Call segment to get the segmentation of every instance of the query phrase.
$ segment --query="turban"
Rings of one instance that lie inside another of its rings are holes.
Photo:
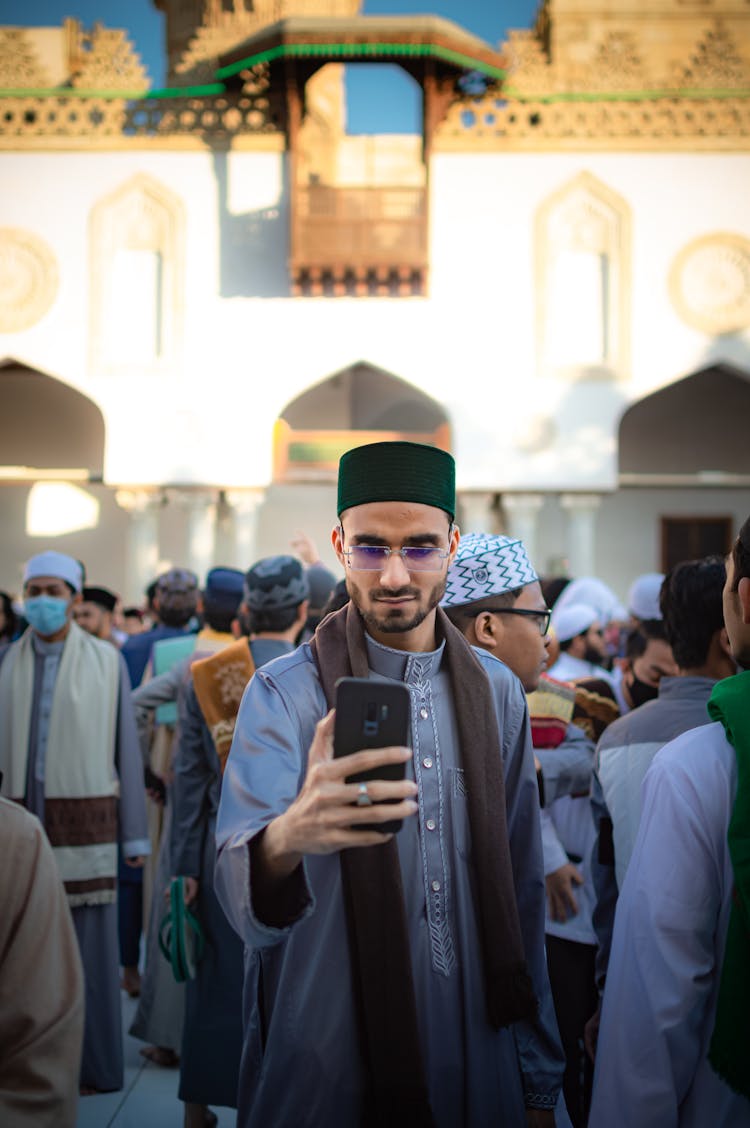
[[[478,534],[469,534],[460,540],[457,553],[448,571],[446,590],[442,605],[446,607],[460,606],[517,589],[536,581],[538,577],[529,560],[522,542],[516,538]]]
[[[628,596],[628,609],[633,616],[641,621],[650,620],[661,620],[660,593],[664,575],[660,573],[648,573],[637,577],[631,586]]]
[[[578,603],[559,608],[557,603],[552,612],[551,624],[560,643],[570,640],[587,631],[596,622],[600,620],[596,608],[586,604]]]
[[[582,577],[571,581],[564,589],[555,602],[555,608],[559,610],[573,604],[584,604],[595,609],[597,613],[597,617],[603,626],[614,620],[622,621],[628,617],[625,609],[619,602],[616,595],[608,585],[596,577]]]
[[[81,591],[83,582],[83,570],[81,564],[71,556],[55,551],[47,551],[31,557],[25,566],[23,579],[24,585],[30,580],[45,577],[51,577],[63,580],[71,586],[77,594]]]
[[[411,502],[435,507],[444,510],[453,521],[455,513],[455,462],[450,454],[434,446],[402,441],[369,444],[348,450],[340,459],[338,482],[338,514],[352,507],[375,502]]]

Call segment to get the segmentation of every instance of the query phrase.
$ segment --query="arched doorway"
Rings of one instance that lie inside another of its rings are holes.
[[[81,392],[47,374],[9,357],[0,362],[0,517],[3,533],[0,543],[0,589],[19,595],[23,562],[36,552],[53,547],[85,562],[90,579],[116,588],[121,582],[121,546],[126,516],[118,511],[112,490],[102,484],[105,450],[105,420],[98,406]]]
[[[384,370],[364,361],[360,361],[330,376],[298,396],[285,407],[277,423],[274,438],[274,480],[281,482],[335,480],[338,461],[343,451],[370,442],[403,439],[431,444],[450,450],[450,429],[447,416],[441,406],[415,386]]]
[[[289,550],[290,537],[299,530],[312,537],[325,563],[337,573],[339,567],[330,547],[330,532],[336,518],[336,483],[339,457],[345,450],[364,443],[400,439],[433,444],[447,450],[451,447],[450,423],[442,406],[412,384],[366,361],[357,361],[305,390],[284,407],[275,425],[273,480],[258,511],[257,554],[262,555]]]
[[[54,476],[80,480],[98,481],[102,478],[104,463],[105,425],[101,410],[85,395],[49,375],[8,358],[0,363],[0,462],[5,479],[47,476],[54,470]]]
[[[661,569],[666,571],[682,560],[728,552],[739,523],[750,483],[750,458],[748,454],[747,427],[750,416],[750,373],[721,362],[705,368],[655,392],[629,407],[621,419],[619,434],[619,467],[621,488],[648,489],[648,502],[658,522],[658,538]]]

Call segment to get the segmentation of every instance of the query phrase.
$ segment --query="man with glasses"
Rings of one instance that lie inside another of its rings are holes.
[[[473,651],[438,606],[460,535],[455,525],[455,469],[452,457],[433,447],[395,441],[355,448],[341,458],[333,546],[345,571],[350,604],[321,623],[312,642],[260,669],[245,692],[226,769],[218,818],[216,884],[224,909],[247,946],[245,1031],[238,1114],[240,1128],[326,1128],[331,1124],[454,1128],[479,1124],[552,1125],[563,1067],[544,959],[542,868],[537,791],[524,695],[510,672],[485,653]],[[388,747],[334,760],[332,744],[336,680],[352,675],[405,684],[410,696],[410,747]],[[404,763],[405,780],[346,783],[354,772]],[[383,834],[373,827],[395,819],[403,820],[399,834]]]
[[[462,539],[450,568],[443,604],[449,617],[472,645],[484,648],[507,665],[519,679],[525,691],[546,704],[559,688],[559,698],[568,702],[567,724],[556,741],[548,738],[556,730],[549,714],[531,722],[543,800],[542,831],[547,907],[546,931],[549,969],[556,1012],[567,1061],[563,1088],[568,1112],[575,1126],[585,1126],[591,1089],[592,1069],[584,1054],[583,1033],[590,1006],[596,1001],[594,974],[595,938],[591,917],[595,897],[586,862],[595,835],[588,800],[595,745],[572,719],[576,698],[571,686],[566,699],[563,688],[541,681],[548,657],[550,611],[546,606],[537,575],[520,539],[472,533]],[[541,745],[537,735],[548,736],[547,748]]]

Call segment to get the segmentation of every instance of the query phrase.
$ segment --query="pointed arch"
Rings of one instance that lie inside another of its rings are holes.
[[[158,371],[173,365],[181,340],[183,297],[185,212],[183,203],[178,196],[152,177],[140,172],[93,206],[90,222],[91,265],[92,366],[97,373],[136,369]]]
[[[370,442],[403,439],[431,444],[450,450],[450,423],[442,406],[415,386],[395,375],[365,361],[358,361],[308,388],[285,406],[276,424],[274,436],[274,479],[278,481],[335,480],[339,456],[348,448]]]
[[[621,418],[619,429],[619,470],[621,485],[672,478],[703,485],[737,476],[748,480],[750,468],[747,451],[747,421],[750,417],[750,373],[721,362],[700,370],[650,394],[630,406]]]
[[[535,216],[535,248],[537,337],[540,373],[574,376],[601,375],[621,377],[629,374],[631,250],[630,209],[625,199],[589,172],[583,171],[544,200]]]
[[[0,416],[0,474],[7,480],[46,476],[45,471],[57,471],[56,477],[101,480],[104,466],[105,436],[105,421],[100,408],[83,393],[50,375],[12,358],[0,360],[0,401],[4,404]]]

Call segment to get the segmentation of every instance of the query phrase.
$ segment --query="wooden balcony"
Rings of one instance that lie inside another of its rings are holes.
[[[419,187],[337,188],[324,185],[296,186],[292,207],[291,251],[290,264],[294,295],[408,296],[425,293],[428,255],[426,190]]]

